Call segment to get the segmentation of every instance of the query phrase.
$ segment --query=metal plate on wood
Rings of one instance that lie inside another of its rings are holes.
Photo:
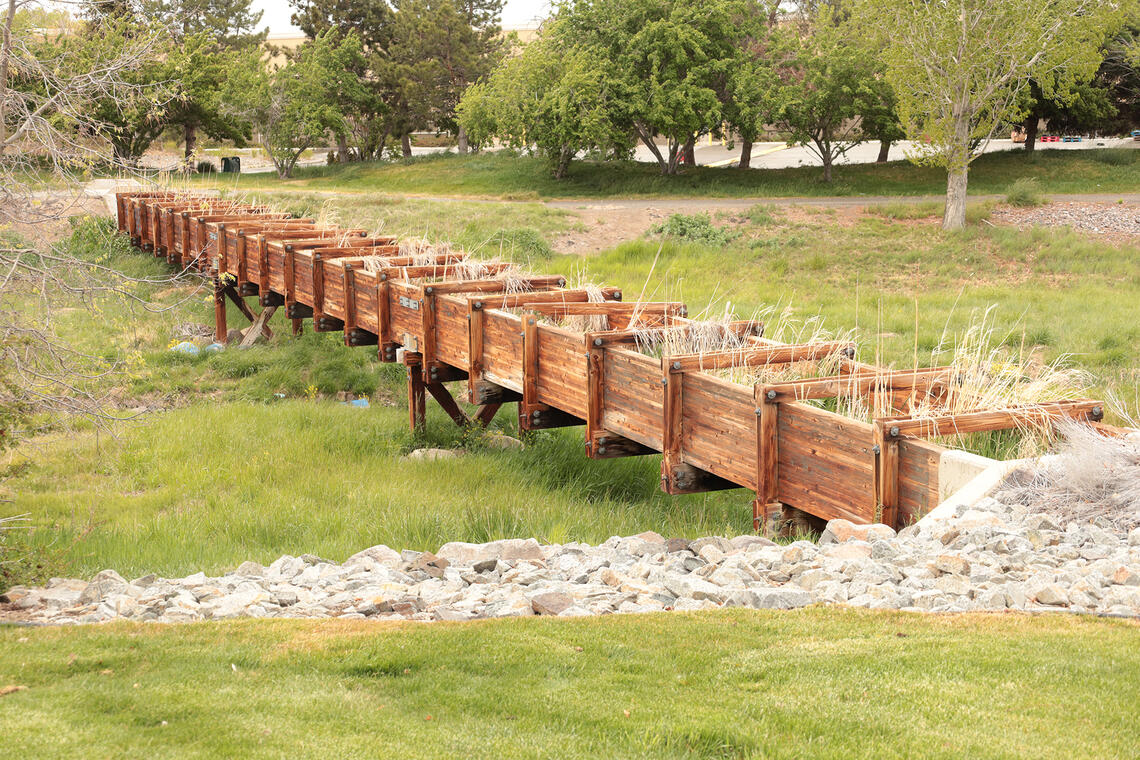
[[[414,310],[419,310],[419,301],[402,295],[398,297],[398,301],[401,306]]]

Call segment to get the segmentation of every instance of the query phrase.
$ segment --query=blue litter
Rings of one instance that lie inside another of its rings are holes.
[[[203,349],[204,352],[209,353],[219,352],[225,350],[225,345],[215,342],[208,345]]]
[[[350,400],[343,403],[349,406],[360,408],[369,408],[369,403],[368,399],[353,399],[355,400]]]
[[[170,349],[171,351],[181,353],[188,355],[195,356],[199,354],[200,350],[198,346],[191,342],[185,341],[177,344]]]

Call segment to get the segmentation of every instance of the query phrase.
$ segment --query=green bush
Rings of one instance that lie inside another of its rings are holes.
[[[701,243],[712,246],[723,246],[731,242],[738,235],[726,229],[715,226],[708,214],[696,214],[692,215],[674,214],[665,222],[650,229],[651,234],[683,241]]]
[[[1034,207],[1043,205],[1046,201],[1035,178],[1031,177],[1023,177],[1015,181],[1010,187],[1006,197],[1006,203],[1016,207]]]
[[[210,161],[204,160],[198,162],[196,166],[196,170],[198,174],[209,174],[216,173],[217,169],[215,165]]]

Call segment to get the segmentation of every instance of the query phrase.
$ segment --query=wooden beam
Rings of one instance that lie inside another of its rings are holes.
[[[505,291],[507,284],[506,280],[496,279],[481,279],[477,280],[459,280],[430,283],[436,294],[471,293],[492,293]],[[520,279],[515,281],[527,287],[536,288],[562,287],[565,283],[565,277],[560,275],[540,275]],[[381,272],[380,276],[381,280],[388,278],[387,273]]]
[[[277,306],[270,306],[262,310],[253,323],[251,327],[247,328],[242,340],[238,347],[242,349],[252,346],[257,339],[267,332],[267,323],[276,311]],[[270,332],[266,337],[272,337]]]
[[[926,418],[884,418],[875,421],[883,423],[886,437],[894,439],[909,437],[925,438],[1008,429],[1026,426],[1038,426],[1048,424],[1064,418],[1098,421],[1103,417],[1103,402],[1094,400],[1075,400],[1073,401],[1046,402],[993,411],[983,411]]]
[[[556,303],[587,302],[591,292],[580,288],[579,290],[548,290],[533,292],[506,294],[499,296],[484,296],[482,300],[485,308],[505,309],[522,307],[532,303]],[[610,302],[621,301],[621,290],[617,288],[602,288],[602,297]]]
[[[846,395],[861,396],[879,390],[895,391],[902,390],[917,390],[928,391],[952,384],[957,370],[951,367],[940,367],[928,369],[897,371],[861,371],[822,378],[815,378],[768,384],[764,386],[766,394],[776,394],[769,401],[788,402],[812,399],[832,398]]]
[[[449,391],[443,383],[435,382],[426,382],[426,389],[444,410],[453,420],[457,426],[465,427],[471,422],[466,414],[461,410]]]
[[[715,352],[704,354],[676,355],[662,358],[671,372],[681,372],[704,371],[740,367],[749,367],[817,360],[844,351],[854,351],[854,343],[843,341],[817,343],[761,346],[744,350]]]
[[[226,344],[228,331],[227,326],[227,313],[225,289],[226,287],[221,277],[214,277],[214,286],[215,324],[215,342],[224,345]]]
[[[480,406],[476,413],[475,418],[479,425],[485,428],[489,425],[502,405],[501,403],[488,403]]]

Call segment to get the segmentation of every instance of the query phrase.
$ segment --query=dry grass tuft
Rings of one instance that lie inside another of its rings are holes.
[[[1071,421],[1064,421],[1057,425],[1062,439],[1057,448],[1058,456],[1042,460],[1011,475],[999,497],[1004,503],[1020,504],[1032,512],[1042,512],[1057,518],[1062,524],[1095,522],[1123,533],[1140,526],[1140,438],[1133,436],[1122,438],[1104,436],[1090,426]]]

